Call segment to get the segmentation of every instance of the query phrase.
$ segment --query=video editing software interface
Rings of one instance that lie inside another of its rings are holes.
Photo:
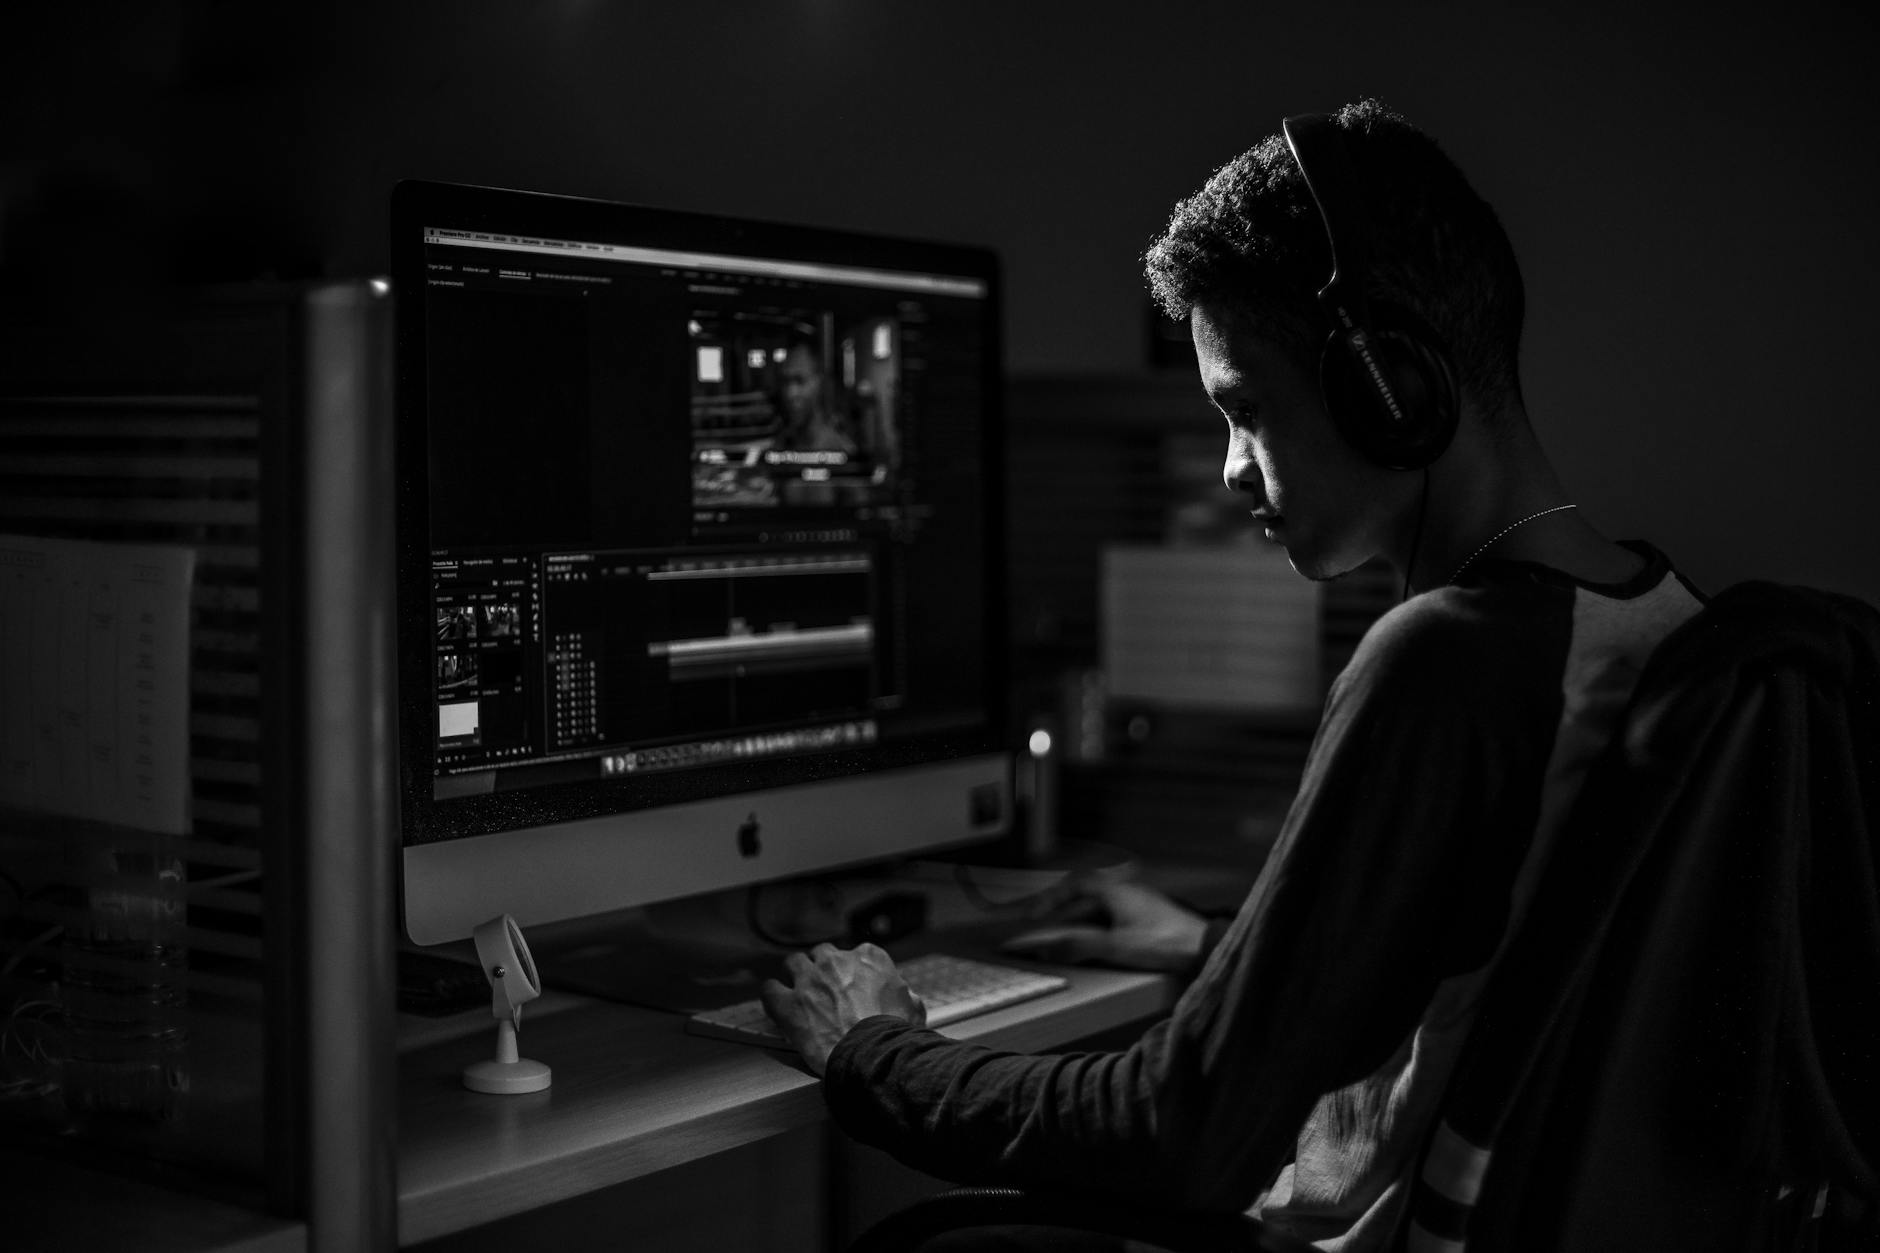
[[[435,799],[673,772],[744,760],[798,758],[987,725],[984,472],[989,292],[982,278],[466,229],[446,221],[424,227],[426,388],[435,682]]]

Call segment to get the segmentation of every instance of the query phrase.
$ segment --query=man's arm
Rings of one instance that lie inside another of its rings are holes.
[[[1073,1187],[1192,1207],[1243,1209],[1271,1179],[1317,1098],[1377,1071],[1409,1038],[1440,979],[1487,961],[1501,932],[1510,885],[1531,832],[1559,703],[1558,672],[1529,661],[1533,640],[1515,648],[1429,606],[1404,613],[1368,644],[1335,688],[1299,793],[1273,855],[1225,937],[1170,1016],[1125,1053],[1027,1056],[958,1043],[894,1017],[871,1017],[847,1030],[827,1057],[824,1091],[843,1129],[930,1173],[971,1181]]]
[[[806,953],[793,953],[784,961],[790,984],[767,979],[760,993],[773,1020],[816,1075],[823,1075],[830,1052],[849,1030],[868,1017],[884,1015],[923,1026],[926,1011],[884,950],[868,942],[846,951],[824,942]],[[1040,960],[1062,962],[1093,961],[1129,968],[1191,974],[1219,941],[1227,920],[1208,920],[1147,887],[1129,883],[1098,884],[1084,895],[1083,904],[1104,910],[1109,925],[1060,924],[1038,928],[1013,938],[1005,947]]]

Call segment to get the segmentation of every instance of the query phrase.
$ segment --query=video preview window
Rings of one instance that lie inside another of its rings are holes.
[[[517,723],[516,707],[523,698],[522,615],[519,604],[500,593],[481,592],[473,602],[436,604],[435,688],[438,711],[438,741],[441,748],[515,742],[520,734],[513,725],[506,734],[502,722]],[[489,718],[494,714],[498,723],[493,736]]]
[[[700,508],[868,505],[892,501],[900,465],[901,334],[893,317],[875,315],[842,324],[832,311],[769,312],[696,310],[688,323],[692,355],[691,412],[694,506]]]
[[[436,610],[436,689],[439,712],[439,741],[477,742],[479,728],[477,692],[478,682],[477,652],[478,624],[476,610],[470,606],[438,606]]]

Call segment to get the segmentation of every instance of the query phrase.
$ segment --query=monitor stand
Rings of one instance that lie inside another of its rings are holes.
[[[563,948],[535,954],[543,985],[604,999],[689,1014],[757,998],[764,979],[782,976],[785,953],[726,927],[666,925],[671,919],[654,920],[640,913],[598,937]]]

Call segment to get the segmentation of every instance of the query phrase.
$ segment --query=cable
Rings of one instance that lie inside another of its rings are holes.
[[[52,1001],[27,1000],[15,1004],[0,1029],[0,1100],[28,1099],[56,1090],[52,1068],[59,1059],[47,1045],[49,1039],[56,1042],[63,1015],[61,1007]],[[18,1067],[12,1060],[13,1053],[19,1055]]]
[[[245,870],[233,872],[212,878],[190,881],[186,886],[192,890],[204,890],[225,888],[260,879],[262,874],[261,870]]]
[[[55,925],[28,942],[0,968],[0,979],[4,979],[14,971],[26,957],[49,941],[58,937],[64,930],[63,925]]]
[[[1411,578],[1419,548],[1425,517],[1429,487],[1429,470],[1426,466],[1423,471],[1416,526],[1413,532],[1413,541],[1404,573],[1403,589],[1399,599],[1401,604],[1409,598],[1411,586]]]
[[[1062,880],[1054,881],[1043,888],[1025,892],[1007,901],[995,901],[988,897],[971,876],[972,866],[962,862],[954,865],[954,875],[963,893],[971,904],[985,912],[1001,912],[1046,897],[1059,889]]]
[[[970,867],[965,863],[956,863],[954,869],[955,877],[963,893],[974,906],[986,912],[995,912],[999,907],[997,903],[990,900],[973,881],[970,872]]]

